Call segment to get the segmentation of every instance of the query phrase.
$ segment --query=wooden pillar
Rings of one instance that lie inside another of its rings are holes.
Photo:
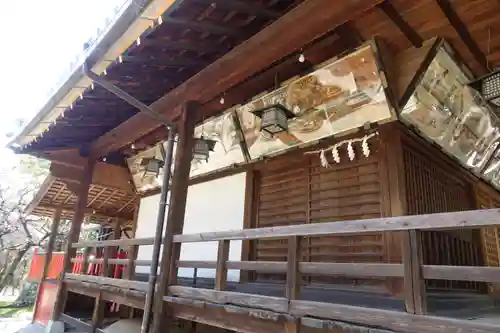
[[[227,282],[227,272],[228,274],[227,266],[227,262],[229,259],[230,240],[220,240],[218,246],[217,265],[216,269],[215,290],[225,290]]]
[[[70,272],[72,267],[71,260],[76,255],[76,249],[71,247],[72,243],[78,242],[82,223],[84,219],[87,206],[89,188],[92,182],[92,178],[95,161],[91,160],[87,160],[87,164],[85,165],[76,196],[76,201],[74,214],[70,230],[68,236],[68,241],[66,247],[62,271],[58,285],[57,296],[52,319],[55,321],[63,313],[67,297],[67,291],[63,282],[65,272]]]
[[[403,232],[392,232],[384,234],[386,246],[386,257],[388,262],[393,263],[403,262],[405,269],[404,280],[393,278],[387,278],[387,285],[392,294],[404,297],[406,310],[411,313],[421,314],[425,312],[425,284],[420,274],[421,256],[421,247],[419,234],[415,231],[405,231]],[[391,123],[381,128],[381,161],[380,169],[383,198],[383,216],[401,216],[408,214],[407,202],[404,155],[402,137],[402,125],[398,123]]]
[[[250,170],[246,172],[245,199],[243,223],[243,228],[246,229],[254,228],[256,223],[256,215],[257,211],[258,195],[260,176],[259,171],[255,170]],[[241,261],[251,261],[253,254],[253,247],[256,241],[244,240],[243,239],[242,244]],[[240,282],[248,282],[253,279],[255,274],[252,271],[240,270]]]
[[[61,208],[57,208],[54,213],[52,221],[50,234],[45,254],[44,266],[43,267],[42,275],[40,279],[40,283],[38,287],[36,300],[35,304],[33,320],[35,319],[39,299],[43,284],[47,277],[49,270],[53,252],[54,248],[55,240],[57,236],[59,226],[62,212]]]
[[[99,293],[95,300],[94,309],[92,318],[91,331],[93,333],[101,326],[104,318],[105,307],[106,305],[106,301],[102,299],[102,293]],[[109,246],[104,248],[103,257],[103,262],[102,273],[104,277],[111,277],[113,272],[113,265],[108,264],[109,259],[113,259],[117,251],[116,247],[111,247]],[[121,221],[117,217],[113,226],[113,234],[112,239],[115,240],[120,239],[121,235]]]
[[[168,326],[162,323],[165,316],[165,309],[163,300],[163,296],[167,293],[168,285],[176,280],[177,272],[176,262],[179,258],[180,254],[180,244],[173,244],[173,235],[182,233],[184,222],[188,185],[194,142],[193,138],[198,112],[199,105],[195,102],[187,102],[184,106],[180,120],[178,124],[178,140],[176,149],[175,162],[170,193],[169,209],[168,213],[164,239],[158,286],[154,299],[154,315],[153,324],[151,332],[158,333],[168,330]]]
[[[403,238],[403,253],[404,273],[406,297],[406,311],[412,313],[421,315],[427,313],[425,281],[422,277],[421,269],[422,263],[422,254],[420,232],[415,230],[405,231]]]

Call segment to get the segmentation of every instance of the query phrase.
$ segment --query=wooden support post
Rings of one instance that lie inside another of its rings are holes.
[[[138,250],[138,245],[131,245],[129,248],[128,258],[127,263],[127,265],[125,273],[125,279],[130,280],[134,279],[135,273],[135,262],[137,258]]]
[[[215,290],[225,290],[227,282],[227,262],[229,259],[230,240],[220,240],[218,246],[217,264],[216,269]]]
[[[286,293],[285,297],[289,300],[294,300],[298,299],[300,292],[300,273],[298,267],[299,262],[300,258],[300,247],[301,237],[297,236],[293,236],[288,238],[288,245],[287,268]]]
[[[52,221],[50,234],[47,246],[45,253],[45,257],[43,269],[42,274],[38,288],[34,311],[33,321],[36,316],[36,312],[38,307],[38,302],[42,288],[42,286],[48,275],[49,270],[53,252],[54,248],[55,240],[57,236],[60,222],[61,214],[62,210],[59,208],[55,210]]]
[[[75,209],[66,247],[62,271],[58,285],[57,295],[53,313],[52,320],[56,321],[64,311],[65,305],[67,298],[67,291],[64,285],[64,272],[70,272],[72,267],[71,260],[76,255],[76,249],[71,247],[72,243],[77,242],[80,236],[81,226],[84,219],[87,206],[89,188],[92,182],[92,178],[95,161],[93,160],[87,160],[87,163],[84,167],[81,180],[76,197]]]
[[[129,248],[127,265],[126,270],[124,276],[125,279],[129,280],[133,280],[135,275],[135,262],[137,258],[138,250],[138,245],[131,245]],[[128,315],[129,319],[134,317],[134,309],[133,307],[129,307],[129,311]]]
[[[173,235],[182,233],[184,222],[189,176],[193,151],[194,140],[193,136],[197,118],[199,105],[195,102],[187,102],[184,106],[180,120],[178,124],[178,138],[170,195],[169,209],[167,219],[163,246],[162,259],[160,267],[160,275],[157,288],[154,299],[154,318],[151,332],[158,333],[168,330],[168,324],[162,326],[162,322],[165,317],[163,297],[167,291],[169,281],[172,282],[176,280],[177,272],[176,262],[179,258],[180,254],[180,244],[173,244]]]
[[[259,190],[258,182],[260,178],[258,170],[250,170],[246,172],[245,197],[243,229],[249,229],[255,227],[255,225],[258,197],[258,188]],[[251,261],[253,253],[252,248],[256,241],[244,240],[243,239],[242,244],[241,261]],[[252,271],[240,270],[240,283],[249,282],[255,274]]]
[[[410,313],[419,314],[424,314],[427,312],[426,305],[426,298],[425,281],[422,277],[421,269],[422,263],[422,255],[420,233],[421,232],[413,230],[404,232],[402,239],[404,274],[404,281],[406,305],[406,311]]]
[[[89,256],[92,248],[90,247],[85,247],[83,251],[83,261],[81,274],[85,275],[88,274],[89,264]]]
[[[104,317],[104,310],[105,310],[104,306],[105,302],[102,298],[102,294],[103,293],[99,292],[95,300],[95,304],[92,316],[91,333],[95,333],[99,327]]]
[[[104,317],[106,301],[102,299],[102,295],[100,292],[98,296],[95,300],[94,310],[92,320],[92,333],[96,332],[97,329],[101,327]],[[102,275],[105,277],[112,277],[113,269],[114,266],[109,264],[109,259],[114,258],[117,251],[116,247],[109,246],[104,248],[103,253],[103,258]],[[116,240],[120,239],[121,235],[120,219],[116,218],[115,222],[113,225],[113,234],[112,239]]]

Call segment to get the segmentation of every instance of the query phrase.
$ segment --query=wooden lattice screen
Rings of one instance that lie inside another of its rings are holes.
[[[483,245],[484,261],[487,266],[496,267],[500,267],[500,228],[494,227],[489,228],[481,228],[481,236]],[[480,184],[476,187],[476,197],[477,205],[479,209],[497,208],[500,207],[500,196],[497,191],[495,194],[492,190],[485,189],[486,185]],[[500,291],[500,284],[490,284],[491,291],[497,293]]]
[[[368,158],[363,157],[350,162],[345,152],[341,152],[342,163],[326,168],[320,166],[318,155],[304,155],[284,156],[271,161],[260,173],[258,191],[256,227],[264,227],[347,220],[381,217],[381,199],[379,179],[379,164],[376,152]],[[314,262],[381,262],[385,260],[385,249],[383,233],[359,236],[313,237],[305,239],[302,244],[302,260]],[[287,240],[259,240],[254,246],[253,260],[272,261],[285,261],[287,253]],[[368,283],[381,284],[381,281],[364,281],[342,278],[303,277],[308,283],[345,283],[349,284]],[[262,281],[282,281],[285,276],[276,274],[257,274],[256,279]]]
[[[472,187],[457,171],[448,168],[422,154],[411,145],[404,145],[404,154],[407,203],[407,214],[412,215],[466,210],[475,208],[472,198]],[[481,253],[479,237],[477,232],[472,230],[457,232],[426,232],[422,233],[424,263],[432,265],[481,265]],[[484,284],[458,281],[430,280],[426,282],[429,288],[443,289],[476,290],[481,292],[484,288]]]

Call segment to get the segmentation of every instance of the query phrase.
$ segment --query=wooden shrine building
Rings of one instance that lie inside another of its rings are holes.
[[[73,220],[52,306],[51,325],[62,322],[81,331],[99,331],[124,321],[137,332],[187,331],[286,332],[500,332],[500,118],[500,2],[493,0],[183,0],[140,0],[127,4],[99,38],[87,44],[79,61],[40,111],[10,145],[17,152],[51,160],[51,174],[28,209],[33,214]],[[84,218],[113,227],[111,239],[91,241],[79,237]],[[121,232],[124,222],[132,228],[127,238]]]

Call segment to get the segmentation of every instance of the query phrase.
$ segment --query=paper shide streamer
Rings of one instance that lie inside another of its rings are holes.
[[[354,148],[354,143],[361,143],[361,151],[364,157],[369,157],[370,153],[371,153],[368,141],[374,137],[379,135],[379,132],[375,132],[366,135],[361,138],[357,138],[345,140],[339,142],[334,145],[330,146],[326,148],[308,152],[304,154],[318,154],[320,159],[321,166],[327,168],[331,166],[328,161],[327,156],[328,152],[330,152],[332,158],[335,163],[340,163],[340,157],[339,150],[343,145],[347,145],[347,154],[350,161],[354,160],[356,156],[356,152]]]

